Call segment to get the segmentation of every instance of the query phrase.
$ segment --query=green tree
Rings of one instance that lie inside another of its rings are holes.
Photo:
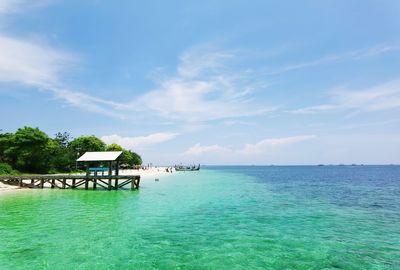
[[[124,150],[123,147],[117,144],[113,143],[114,144],[107,145],[106,150],[107,151],[122,151]]]
[[[5,151],[9,148],[11,147],[12,139],[13,134],[9,133],[3,133],[5,134],[0,134],[0,162],[12,163],[11,162],[10,160],[7,160],[7,158],[5,155]]]
[[[132,151],[129,151],[129,152],[131,156],[133,161],[132,160],[133,165],[141,165],[142,163],[142,159],[140,155]]]
[[[45,133],[37,128],[25,127],[17,130],[14,134],[10,133],[0,133],[0,161],[2,168],[2,173],[11,172],[11,169],[17,169],[22,172],[42,173],[71,171],[75,166],[75,162],[78,157],[88,151],[123,151],[120,159],[121,164],[138,165],[142,163],[141,157],[136,153],[125,149],[117,144],[107,145],[98,138],[94,136],[81,136],[71,141],[71,136],[68,132],[57,133],[53,139]]]
[[[71,140],[71,135],[67,132],[62,132],[64,133],[59,132],[55,134],[55,136],[54,140],[59,144],[61,148],[67,148]]]
[[[0,163],[0,175],[11,175],[16,174],[16,173],[9,164],[5,163]]]
[[[57,145],[57,148],[51,160],[53,169],[58,172],[64,172],[71,171],[73,162],[70,160],[75,157],[68,147],[68,146],[70,142],[71,138],[70,134],[66,132],[60,133],[62,132],[58,132],[53,140]]]
[[[122,153],[120,159],[120,163],[123,164],[127,164],[131,166],[136,165],[141,165],[142,163],[141,157],[137,154],[136,153],[129,150],[124,149],[123,147],[119,145],[114,143],[107,146],[106,150],[109,151],[122,151]]]
[[[127,164],[131,166],[134,165],[133,162],[132,156],[131,155],[129,151],[125,149],[123,149],[120,160],[121,162],[121,164]]]
[[[122,153],[119,159],[120,160],[120,164],[124,164],[133,165],[131,156],[128,150],[125,149],[121,146],[117,144],[113,143],[114,144],[107,145],[106,150],[107,151],[122,151]]]
[[[57,144],[47,136],[47,134],[37,128],[27,127],[17,129],[16,133],[11,136],[9,147],[4,151],[4,155],[11,163],[12,167],[24,172],[45,173],[49,170],[51,165],[50,160],[57,148]]]
[[[70,155],[70,161],[74,164],[76,159],[80,156],[86,152],[93,151],[105,151],[106,149],[106,144],[98,138],[92,135],[93,136],[82,136],[75,139],[70,142],[68,146],[69,151]]]

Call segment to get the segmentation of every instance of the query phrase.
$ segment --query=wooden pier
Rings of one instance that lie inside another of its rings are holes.
[[[24,188],[42,189],[46,187],[64,189],[74,189],[81,187],[87,190],[90,189],[96,190],[98,187],[107,190],[116,190],[121,189],[126,186],[129,186],[131,190],[135,190],[139,189],[140,179],[139,175],[114,176],[80,175],[41,175],[39,176],[0,176],[0,182],[11,185],[17,186]]]

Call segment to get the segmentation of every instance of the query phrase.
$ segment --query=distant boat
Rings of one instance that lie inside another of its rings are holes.
[[[200,163],[198,166],[192,165],[194,166],[187,166],[179,165],[175,165],[175,170],[178,171],[199,171],[200,169]]]

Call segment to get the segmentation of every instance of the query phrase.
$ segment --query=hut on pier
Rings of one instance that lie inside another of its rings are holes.
[[[100,172],[103,176],[106,171],[110,177],[112,176],[114,170],[114,175],[117,176],[119,175],[119,167],[120,157],[123,151],[104,151],[102,152],[87,152],[77,159],[77,162],[84,162],[87,173],[89,175],[93,172],[95,176]],[[109,167],[100,166],[105,164]]]

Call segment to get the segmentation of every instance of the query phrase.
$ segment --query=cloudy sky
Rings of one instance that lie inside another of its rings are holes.
[[[400,163],[400,2],[396,0],[371,1],[342,0],[312,1],[213,1],[188,1],[8,0],[0,0],[0,128],[5,132],[13,132],[24,125],[38,127],[51,135],[59,131],[68,131],[75,137],[94,134],[108,143],[118,143],[141,154],[145,162],[160,164],[190,163],[215,164],[243,164]]]

